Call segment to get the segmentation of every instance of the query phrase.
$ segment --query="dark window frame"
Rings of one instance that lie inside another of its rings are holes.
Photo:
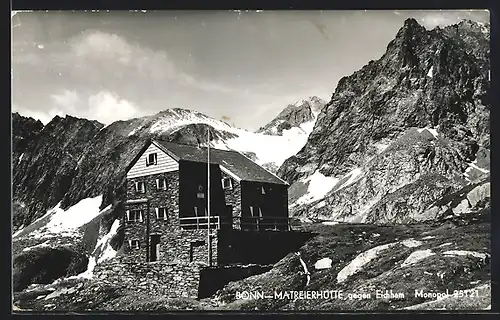
[[[233,190],[234,186],[233,188],[233,183],[232,178],[228,177],[222,178],[222,182],[221,180],[223,190]],[[229,185],[225,185],[225,182],[229,182]]]
[[[146,159],[146,166],[157,165],[157,154],[156,152],[152,152],[152,153],[147,154]]]

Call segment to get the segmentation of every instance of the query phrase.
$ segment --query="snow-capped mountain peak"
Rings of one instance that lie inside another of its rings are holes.
[[[266,125],[257,130],[258,133],[262,133],[270,135],[286,135],[285,131],[295,129],[299,129],[303,135],[308,136],[312,130],[318,116],[321,110],[326,103],[326,102],[315,96],[299,100],[294,103],[289,105],[283,110],[272,120]]]

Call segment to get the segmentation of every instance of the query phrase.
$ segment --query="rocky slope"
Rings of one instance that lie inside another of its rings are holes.
[[[12,157],[13,170],[15,171],[17,166],[22,160],[21,154],[23,154],[27,149],[29,145],[29,142],[34,140],[39,133],[44,127],[43,123],[38,120],[28,117],[24,117],[17,113],[12,113],[12,152],[13,150]]]
[[[152,297],[134,291],[134,284],[125,282],[103,283],[95,279],[77,279],[67,278],[48,284],[35,284],[20,292],[15,293],[14,304],[24,310],[119,311],[223,310],[256,310],[265,311],[288,310],[388,310],[405,309],[428,310],[438,309],[453,310],[481,310],[491,307],[491,255],[490,228],[491,215],[489,202],[485,201],[484,205],[425,223],[402,225],[349,224],[343,223],[332,225],[328,222],[303,223],[294,227],[312,232],[316,235],[302,246],[298,252],[292,252],[276,263],[270,271],[241,280],[231,282],[211,297],[199,300],[182,298],[174,299],[161,296]],[[302,290],[313,291],[341,291],[344,296],[337,298],[295,299],[285,292]],[[466,199],[479,199],[477,191],[475,198],[465,191],[440,198],[436,206],[445,203],[459,203]],[[237,298],[236,292],[264,292],[265,298]],[[455,290],[467,290],[474,295],[467,298],[454,294]],[[377,291],[383,295],[386,291],[405,295],[402,297],[377,296]],[[416,295],[421,289],[427,296]],[[275,291],[282,296],[274,297]],[[450,295],[442,295],[448,291]]]
[[[446,193],[458,189],[476,177],[489,172],[489,125],[490,103],[487,96],[489,84],[489,26],[469,21],[428,31],[413,19],[408,19],[388,46],[385,54],[379,60],[371,61],[360,70],[340,80],[331,99],[322,110],[304,148],[296,155],[286,160],[277,173],[291,183],[290,202],[294,204],[294,215],[322,215],[347,221],[372,220],[372,208],[384,198],[397,191],[424,206]],[[438,182],[437,186],[424,193],[419,185],[434,186]],[[420,207],[411,211],[413,216],[422,211]]]
[[[18,157],[18,162],[13,171],[13,201],[14,205],[13,218],[13,224],[16,229],[21,225],[27,225],[45,213],[47,209],[55,206],[65,195],[72,182],[79,163],[88,147],[92,145],[93,139],[102,127],[100,123],[68,116],[63,118],[57,116],[37,133],[28,131],[22,140],[26,143],[24,149],[16,149],[23,146],[18,144],[13,144],[13,154],[23,154]],[[13,132],[18,131],[14,122],[13,124]]]
[[[263,133],[273,135],[282,135],[284,130],[289,130],[293,128],[298,128],[308,135],[312,130],[312,128],[322,107],[326,104],[326,102],[315,96],[300,100],[293,104],[288,105],[285,109],[280,112],[280,114],[267,124],[256,131],[258,133]]]

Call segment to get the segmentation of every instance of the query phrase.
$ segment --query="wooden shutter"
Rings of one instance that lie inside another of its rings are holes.
[[[126,210],[126,215],[127,221],[130,221],[130,211],[128,210]]]
[[[139,213],[139,222],[143,222],[143,210],[140,210]]]
[[[139,190],[139,184],[138,186],[139,183],[138,182],[134,182],[135,191],[138,192]]]
[[[158,191],[160,188],[160,179],[156,179],[156,187]]]
[[[132,240],[128,240],[129,248],[130,249],[132,249]]]
[[[259,217],[262,217],[262,211],[260,207],[258,209],[259,213]]]
[[[155,208],[156,218],[157,219],[159,219],[159,208]]]
[[[253,206],[251,206],[249,207],[252,218],[254,215],[254,210]]]
[[[263,194],[266,194],[265,191],[264,187],[262,185],[261,190],[262,195]]]

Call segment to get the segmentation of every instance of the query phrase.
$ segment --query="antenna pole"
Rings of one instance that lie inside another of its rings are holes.
[[[210,135],[209,126],[207,126],[207,174],[208,178],[207,185],[207,223],[208,221],[207,230],[207,236],[208,256],[208,266],[211,266],[211,246],[210,225]]]

